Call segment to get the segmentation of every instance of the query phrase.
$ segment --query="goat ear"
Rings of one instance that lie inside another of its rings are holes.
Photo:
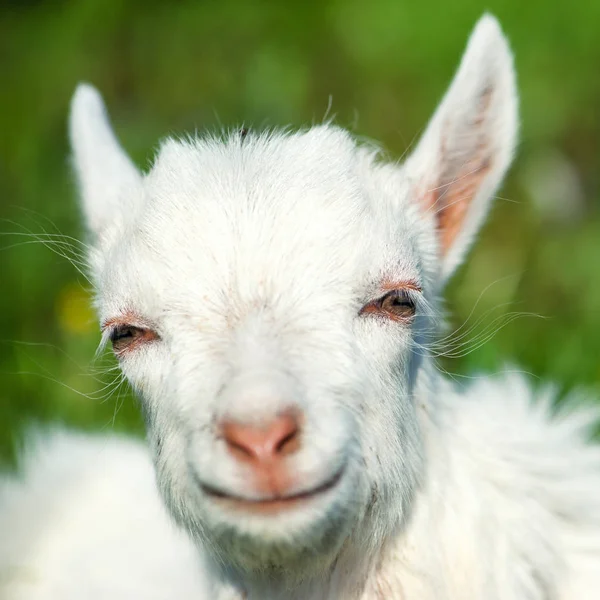
[[[450,87],[436,111],[415,151],[406,163],[406,171],[411,183],[411,194],[418,199],[426,213],[435,219],[442,265],[441,275],[444,282],[462,261],[489,208],[494,194],[510,164],[515,146],[517,130],[517,99],[512,58],[508,45],[495,18],[485,14],[477,24],[470,38],[460,66]]]
[[[141,187],[141,175],[119,144],[112,130],[102,98],[95,88],[87,84],[79,84],[72,98],[69,127],[74,166],[79,186],[82,206],[88,228],[95,239],[102,238],[107,229],[124,218],[139,198]]]

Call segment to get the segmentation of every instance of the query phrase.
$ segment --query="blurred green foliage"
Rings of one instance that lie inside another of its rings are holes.
[[[89,80],[102,90],[121,140],[141,167],[147,166],[160,135],[243,123],[250,126],[299,125],[322,120],[330,103],[337,122],[364,136],[382,141],[393,155],[400,156],[421,131],[451,77],[471,29],[483,10],[477,0],[413,2],[408,0],[226,1],[129,2],[116,0],[12,1],[0,8],[0,195],[1,239],[0,458],[10,457],[12,443],[27,421],[61,421],[83,427],[142,430],[136,406],[120,381],[109,354],[93,361],[99,334],[89,306],[88,284],[71,263],[23,232],[61,234],[82,237],[67,157],[66,121],[69,99],[78,80]],[[598,388],[600,381],[600,196],[599,188],[600,98],[600,2],[566,2],[491,0],[486,7],[499,17],[515,52],[521,94],[522,136],[516,163],[471,258],[454,279],[448,293],[449,331],[459,328],[462,344],[449,349],[441,365],[454,375],[502,368],[506,361],[567,389],[577,383]],[[546,317],[523,316],[509,323],[514,311]],[[67,240],[53,247],[60,254],[68,251]]]

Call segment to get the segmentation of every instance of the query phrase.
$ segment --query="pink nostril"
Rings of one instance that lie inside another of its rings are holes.
[[[290,413],[284,413],[267,422],[249,425],[233,421],[225,421],[221,423],[222,434],[230,452],[240,459],[256,463],[260,463],[276,461],[286,455],[296,452],[300,446],[300,427],[297,417]]]

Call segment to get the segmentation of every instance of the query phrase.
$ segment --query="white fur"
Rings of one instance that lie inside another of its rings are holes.
[[[186,536],[171,523],[157,494],[151,461],[143,445],[127,438],[53,430],[28,436],[29,445],[26,453],[21,459],[19,476],[0,479],[0,599],[5,600],[73,600],[81,598],[127,600],[140,597],[155,600],[201,596],[206,586],[203,562]]]
[[[466,251],[511,160],[517,128],[516,94],[510,52],[495,20],[486,15],[476,27],[456,77],[413,155],[402,166],[381,164],[374,150],[358,146],[347,133],[328,125],[289,135],[278,132],[164,142],[150,174],[141,176],[115,142],[97,91],[81,85],[72,101],[71,136],[84,209],[94,248],[90,259],[101,323],[117,320],[154,329],[160,337],[123,354],[120,367],[141,397],[160,495],[173,519],[187,532],[189,542],[175,534],[159,507],[143,449],[119,439],[61,435],[49,441],[46,455],[25,463],[24,484],[5,483],[0,489],[2,514],[11,527],[0,545],[0,565],[14,598],[70,597],[82,589],[113,598],[134,588],[136,598],[183,596],[223,600],[540,599],[595,598],[600,585],[600,451],[588,441],[596,415],[583,408],[553,416],[550,391],[537,400],[521,376],[481,378],[460,389],[438,375],[426,348],[437,322],[438,294]],[[286,459],[294,476],[293,493],[315,488],[341,472],[336,486],[279,515],[252,515],[226,510],[204,491],[206,485],[232,495],[260,501],[264,493],[254,486],[246,468],[229,454],[214,425],[222,418],[258,423],[288,408],[303,414],[301,449]],[[411,325],[359,313],[361,307],[382,296],[389,281],[416,283],[417,316]],[[55,508],[37,513],[31,508],[48,497]],[[23,583],[22,570],[34,574],[35,582]],[[94,576],[99,564],[110,579]]]

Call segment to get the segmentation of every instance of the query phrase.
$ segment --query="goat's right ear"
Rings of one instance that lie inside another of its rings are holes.
[[[141,193],[141,175],[119,144],[112,130],[101,96],[95,88],[87,84],[80,84],[75,91],[71,104],[69,130],[75,170],[79,186],[81,203],[87,226],[96,244],[103,238],[107,230],[122,220],[139,200]]]

